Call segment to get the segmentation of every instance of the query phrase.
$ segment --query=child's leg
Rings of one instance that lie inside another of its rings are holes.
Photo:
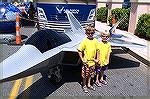
[[[100,66],[97,66],[96,69],[96,82],[99,82],[99,77],[101,69]]]
[[[101,87],[101,83],[99,81],[99,74],[96,75],[96,80],[95,84],[99,87]]]
[[[87,78],[87,68],[83,66],[82,68],[82,72],[83,84],[83,89],[86,94],[88,92],[86,84]]]
[[[94,66],[89,68],[90,74],[88,77],[88,88],[93,89],[91,90],[95,90],[95,89],[91,84],[91,79],[93,81],[94,76],[93,78],[93,76],[95,71],[95,67]]]
[[[101,70],[101,71],[100,75],[101,74],[100,78],[101,76],[100,81],[101,83],[105,85],[108,83],[104,80],[104,71],[108,69],[108,66],[103,66]]]
[[[86,78],[83,78],[83,86],[86,86]]]
[[[92,86],[91,85],[91,77],[89,75],[88,80],[88,87]]]
[[[99,82],[99,73],[97,73],[96,76],[96,82]]]
[[[83,66],[82,69],[82,76],[83,82],[83,86],[86,86],[86,81],[87,79],[86,70],[87,72],[86,67]]]
[[[92,67],[89,67],[89,71],[88,80],[88,87],[92,86],[91,85],[91,77],[92,71]]]
[[[105,80],[103,78],[104,74],[104,70],[101,70],[100,75],[100,80],[104,81],[102,80]]]
[[[101,70],[100,66],[96,66],[96,80],[95,84],[99,87],[101,86],[101,83],[99,82],[100,70]]]

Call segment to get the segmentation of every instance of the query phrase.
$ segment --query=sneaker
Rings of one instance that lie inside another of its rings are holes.
[[[95,84],[99,87],[101,87],[101,83],[99,82],[95,82]]]
[[[83,90],[86,94],[88,91],[88,90],[86,86],[83,86]]]
[[[95,91],[95,87],[91,86],[88,86],[88,88],[94,91]]]
[[[104,80],[100,80],[100,84],[101,83],[105,85],[107,85],[107,82]]]

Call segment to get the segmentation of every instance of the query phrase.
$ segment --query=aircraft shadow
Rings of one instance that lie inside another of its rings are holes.
[[[18,95],[17,99],[23,98],[27,99],[26,98],[30,99],[34,98],[39,99],[43,99],[47,97],[54,92],[64,84],[64,83],[69,82],[77,82],[82,85],[81,82],[82,82],[81,73],[81,66],[74,67],[72,66],[62,66],[63,68],[63,79],[61,83],[57,85],[54,85],[47,80],[43,77],[34,83],[27,89],[24,91],[19,95]],[[112,52],[111,57],[109,68],[110,69],[118,69],[129,68],[138,67],[140,66],[140,62],[139,62],[135,60],[135,61],[128,59],[123,58],[119,56],[115,56],[116,52],[114,51],[120,52],[120,54],[123,54],[127,52],[123,52],[117,49],[118,50],[113,50],[113,54]],[[130,57],[130,56],[131,55],[127,56]]]
[[[114,49],[113,48],[112,53],[110,57],[110,63],[108,67],[110,68],[108,69],[119,69],[126,68],[139,67],[140,66],[140,62],[136,60],[137,59],[132,60],[130,59],[134,59],[129,55],[124,56],[128,58],[129,59],[123,58],[121,54],[125,54],[123,55],[127,54],[127,51],[125,51],[121,49]],[[116,55],[119,54],[121,55]]]
[[[140,66],[140,62],[127,59],[117,56],[111,55],[111,58],[110,63],[108,67],[108,69],[119,69],[126,68],[139,67]]]

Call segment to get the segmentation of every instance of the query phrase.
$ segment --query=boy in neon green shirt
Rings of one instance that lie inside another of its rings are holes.
[[[90,81],[91,83],[91,79],[92,75],[95,71],[95,67],[96,55],[98,50],[97,48],[98,40],[95,38],[93,38],[93,33],[94,35],[95,29],[93,27],[89,26],[84,30],[86,30],[86,34],[87,36],[80,44],[78,50],[79,55],[84,65],[83,67],[82,65],[82,72],[83,84],[83,88],[84,92],[88,92],[87,87],[89,88],[93,90],[95,90],[95,88],[91,85]],[[87,86],[86,85],[86,79],[88,82]]]
[[[98,65],[96,69],[97,73],[96,78],[96,83],[95,81],[96,85],[101,86],[101,83],[106,85],[108,83],[104,80],[103,75],[104,77],[104,71],[107,70],[109,62],[110,55],[111,51],[112,53],[111,46],[110,42],[107,41],[110,36],[109,32],[105,31],[106,32],[101,33],[102,42],[101,40],[98,45],[99,52],[100,52],[98,56],[99,58],[99,67]],[[100,82],[99,79],[99,74],[100,76]]]

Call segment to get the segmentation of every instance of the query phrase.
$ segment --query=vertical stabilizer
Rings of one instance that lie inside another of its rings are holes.
[[[71,28],[72,32],[75,33],[84,33],[85,32],[83,28],[80,23],[75,17],[69,10],[66,10],[67,17],[68,17]]]

